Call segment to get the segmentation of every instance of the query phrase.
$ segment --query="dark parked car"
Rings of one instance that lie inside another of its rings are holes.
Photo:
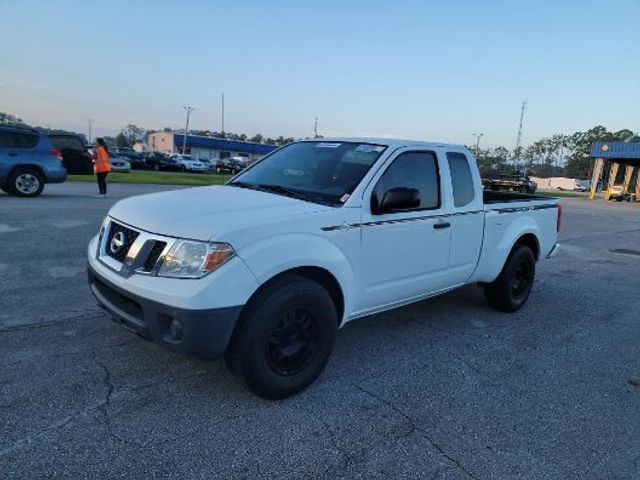
[[[164,171],[182,171],[183,166],[179,161],[164,154],[158,154],[157,159],[158,157],[157,170]]]
[[[12,126],[0,126],[0,186],[6,193],[24,197],[36,197],[43,191],[45,183],[60,183],[65,181],[67,173],[62,163],[62,153],[55,148],[47,136],[31,128]]]
[[[157,171],[159,170],[163,170],[163,166],[167,165],[168,156],[160,152],[146,152],[142,154],[145,161],[146,168],[152,169]]]
[[[522,193],[534,193],[537,189],[537,184],[531,180],[525,175],[498,175],[500,176],[483,179],[483,185],[486,190],[505,190],[518,191]]]
[[[127,160],[130,164],[132,169],[141,169],[150,168],[147,164],[142,154],[133,150],[129,148],[121,148],[117,149],[117,156],[121,157]]]
[[[93,168],[92,155],[87,149],[81,137],[70,134],[49,134],[48,136],[55,148],[62,153],[62,162],[68,174],[87,175],[93,175],[94,171]]]
[[[216,166],[216,173],[230,173],[235,175],[244,169],[245,165],[236,159],[230,158],[225,159],[221,159],[217,161]]]

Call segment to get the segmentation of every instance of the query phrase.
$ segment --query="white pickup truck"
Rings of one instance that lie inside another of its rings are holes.
[[[483,287],[489,304],[503,312],[517,311],[526,301],[533,285],[536,261],[555,253],[561,212],[557,199],[512,193],[484,192],[474,157],[464,147],[415,141],[350,138],[293,142],[271,153],[222,186],[204,187],[133,197],[114,204],[88,248],[88,274],[90,287],[99,304],[123,325],[173,351],[209,358],[224,355],[229,370],[243,379],[252,391],[266,398],[283,398],[304,389],[319,376],[329,357],[337,329],[354,319],[414,302],[472,283]]]

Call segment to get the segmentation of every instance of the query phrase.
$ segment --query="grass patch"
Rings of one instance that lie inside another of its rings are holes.
[[[551,191],[547,190],[539,190],[535,192],[536,195],[552,197],[571,197],[588,199],[588,192],[575,192],[555,190]]]
[[[108,175],[107,181],[111,183],[134,183],[155,184],[178,185],[192,185],[196,186],[213,185],[219,185],[223,184],[231,178],[231,175],[223,175],[212,173],[192,173],[170,172],[162,172],[139,170],[135,170],[128,173],[117,172],[113,172]],[[92,175],[69,175],[67,180],[72,181],[96,182],[96,177]]]

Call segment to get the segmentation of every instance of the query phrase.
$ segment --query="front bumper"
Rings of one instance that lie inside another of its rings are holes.
[[[179,308],[136,295],[113,284],[88,265],[88,279],[91,290],[100,307],[108,311],[115,321],[132,330],[141,336],[175,352],[205,358],[213,358],[222,355],[226,349],[241,311],[242,306],[197,310]]]

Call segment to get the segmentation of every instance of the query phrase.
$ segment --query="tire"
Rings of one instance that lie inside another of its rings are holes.
[[[184,173],[185,171],[186,173],[186,168],[183,164],[180,168],[180,171]]]
[[[44,180],[39,172],[33,168],[23,167],[14,170],[10,175],[6,185],[11,194],[21,197],[36,197],[40,195],[44,188]]]
[[[519,190],[520,190],[521,193],[525,193],[525,194],[529,192],[529,191],[528,187],[524,186],[521,186]]]
[[[265,399],[282,399],[302,391],[318,377],[324,368],[332,350],[337,328],[337,315],[334,303],[327,290],[314,281],[294,275],[284,275],[266,286],[245,307],[225,355],[226,365],[232,373],[242,378],[251,391]]]
[[[160,171],[160,168],[158,164],[154,164],[152,168],[153,170],[157,172],[158,171]]]
[[[484,290],[488,304],[495,309],[502,312],[513,312],[518,310],[526,303],[532,288],[535,276],[535,257],[530,247],[521,244],[515,246],[508,258],[500,274],[492,283],[485,285]]]

